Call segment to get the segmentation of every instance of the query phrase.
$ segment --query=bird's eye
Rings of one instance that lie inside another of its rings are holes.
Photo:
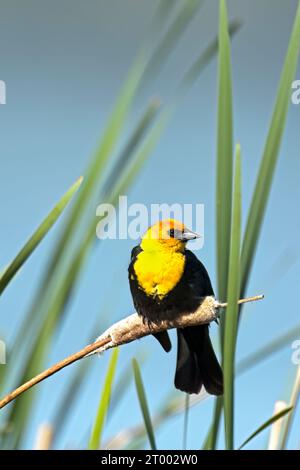
[[[170,237],[174,238],[175,231],[173,230],[175,229],[170,229],[169,232]]]

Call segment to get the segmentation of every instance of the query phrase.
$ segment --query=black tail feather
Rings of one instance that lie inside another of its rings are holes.
[[[176,388],[184,392],[191,393],[199,393],[203,383],[200,370],[197,364],[197,359],[195,354],[190,351],[189,345],[185,337],[182,332],[184,330],[177,329],[178,344],[177,355],[177,361],[175,378],[174,382]]]
[[[170,338],[167,331],[163,331],[153,335],[159,342],[165,351],[168,352],[170,351],[172,347],[171,343]]]
[[[215,395],[223,395],[223,374],[213,349],[209,336],[208,325],[202,325],[195,327],[189,327],[177,330],[178,339],[177,362],[175,378],[175,387],[187,393],[199,393],[203,384],[208,393]]]

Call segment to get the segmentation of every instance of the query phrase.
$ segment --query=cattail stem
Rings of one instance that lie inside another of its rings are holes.
[[[238,305],[248,303],[256,301],[261,300],[264,298],[264,295],[261,294],[261,295],[254,296],[238,300]],[[226,302],[222,303],[218,302],[216,302],[216,308],[224,308],[228,306],[228,303]]]
[[[218,302],[214,297],[209,296],[204,298],[198,309],[194,312],[186,312],[175,318],[161,321],[157,323],[146,324],[141,317],[135,313],[116,323],[109,328],[93,343],[88,345],[79,351],[73,354],[40,373],[23,384],[0,400],[0,409],[4,407],[25,392],[37,384],[58,372],[64,368],[81,359],[90,355],[103,352],[108,349],[128,343],[148,335],[157,333],[168,329],[177,328],[184,328],[188,326],[194,326],[202,324],[207,324],[217,319],[219,316],[218,310],[227,306],[227,303]],[[257,296],[238,300],[239,304],[256,301],[263,299],[263,294]]]

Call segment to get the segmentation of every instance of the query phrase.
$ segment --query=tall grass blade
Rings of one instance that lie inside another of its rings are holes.
[[[115,348],[112,353],[109,364],[101,396],[97,413],[96,417],[89,442],[88,448],[92,450],[100,449],[101,443],[102,435],[106,417],[108,412],[112,390],[112,386],[116,369],[117,361],[118,359],[119,349]]]
[[[181,87],[185,89],[193,85],[200,72],[202,72],[211,61],[213,57],[217,54],[219,41],[218,36],[212,40],[200,55],[190,67],[184,76],[181,83]],[[243,23],[237,19],[230,22],[228,28],[228,33],[230,38],[232,39],[242,26]]]
[[[300,5],[299,3],[289,45],[280,81],[274,109],[258,175],[250,209],[248,215],[245,233],[243,239],[241,261],[241,295],[244,296],[251,269],[265,211],[277,162],[282,136],[285,125],[290,96],[291,84],[296,71],[299,52],[300,36]],[[216,415],[214,421],[214,426],[218,428]]]
[[[113,192],[110,196],[111,200],[117,203],[118,195],[124,194],[125,190],[131,185],[136,176],[142,168],[145,162],[155,147],[161,136],[170,118],[170,114],[168,110],[164,111],[149,132],[147,136],[136,153],[133,157],[127,169],[123,173],[121,178],[116,183],[116,188],[114,188]]]
[[[235,356],[238,321],[238,306],[237,302],[239,298],[240,286],[240,252],[241,230],[241,155],[240,146],[237,144],[236,151],[235,172],[234,181],[233,204],[230,250],[229,265],[228,288],[227,292],[228,306],[226,310],[223,365],[224,377],[224,412],[225,432],[226,448],[231,451],[234,447],[234,389],[235,367]]]
[[[8,266],[2,274],[0,278],[0,295],[1,295],[9,283],[22,266],[41,242],[45,236],[57,220],[82,183],[83,178],[81,176],[61,198],[29,239],[14,259]]]
[[[217,158],[216,217],[217,264],[218,286],[218,295],[221,300],[226,297],[229,256],[230,239],[232,192],[233,158],[233,127],[232,104],[232,87],[231,68],[230,45],[230,39],[228,31],[228,22],[226,4],[225,0],[220,0],[219,38],[218,93]]]
[[[254,438],[264,430],[270,426],[276,421],[284,416],[292,410],[292,406],[287,408],[274,415],[269,419],[265,422],[247,438],[241,445],[238,449],[239,450],[240,450]]]
[[[138,363],[135,358],[134,360],[133,358],[132,363],[136,388],[139,402],[143,417],[145,426],[147,433],[151,449],[156,451],[156,445],[154,433],[151,419],[148,406],[145,392],[142,380],[141,374]]]
[[[123,399],[126,392],[133,379],[132,365],[130,361],[124,368],[119,377],[115,385],[111,398],[109,413],[108,419],[116,409],[119,404],[120,404],[122,399]],[[146,358],[145,354],[143,352],[135,354],[140,366],[144,363]]]
[[[144,75],[146,82],[149,82],[167,60],[171,52],[175,48],[180,39],[194,17],[199,8],[202,4],[204,0],[182,0],[179,12],[176,15],[174,19],[164,35],[158,46],[154,50],[146,67]]]
[[[153,24],[154,22],[154,30],[156,31],[160,31],[160,28],[163,27],[166,22],[172,13],[172,11],[177,5],[178,2],[175,0],[160,0],[160,1],[155,12]]]
[[[272,117],[266,141],[253,195],[249,212],[243,241],[242,254],[241,295],[244,295],[252,266],[257,245],[271,188],[280,148],[283,133],[285,126],[290,99],[292,81],[295,76],[300,48],[300,5],[299,3],[282,73]]]
[[[130,161],[131,157],[134,155],[143,139],[147,137],[147,134],[155,119],[161,103],[158,99],[153,99],[146,108],[129,138],[118,158],[102,188],[101,193],[108,194],[115,185],[121,174],[122,176],[122,171],[127,165]]]
[[[233,152],[233,128],[232,95],[231,58],[227,10],[225,0],[220,0],[220,10],[218,44],[219,51],[218,56],[218,112],[217,135],[216,202],[216,248],[217,264],[218,296],[220,299],[225,298],[227,293],[231,222],[232,208]],[[215,405],[212,428],[209,432],[207,440],[205,444],[209,449],[215,449],[218,436],[220,420],[222,412],[223,402],[223,397],[218,397]],[[221,350],[223,355],[224,323],[224,317],[222,314],[220,324],[220,330]]]

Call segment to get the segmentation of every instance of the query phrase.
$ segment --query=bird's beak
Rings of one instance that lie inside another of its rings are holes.
[[[200,235],[194,232],[189,229],[185,229],[183,234],[182,235],[182,240],[187,242],[188,241],[196,239],[201,237]]]

